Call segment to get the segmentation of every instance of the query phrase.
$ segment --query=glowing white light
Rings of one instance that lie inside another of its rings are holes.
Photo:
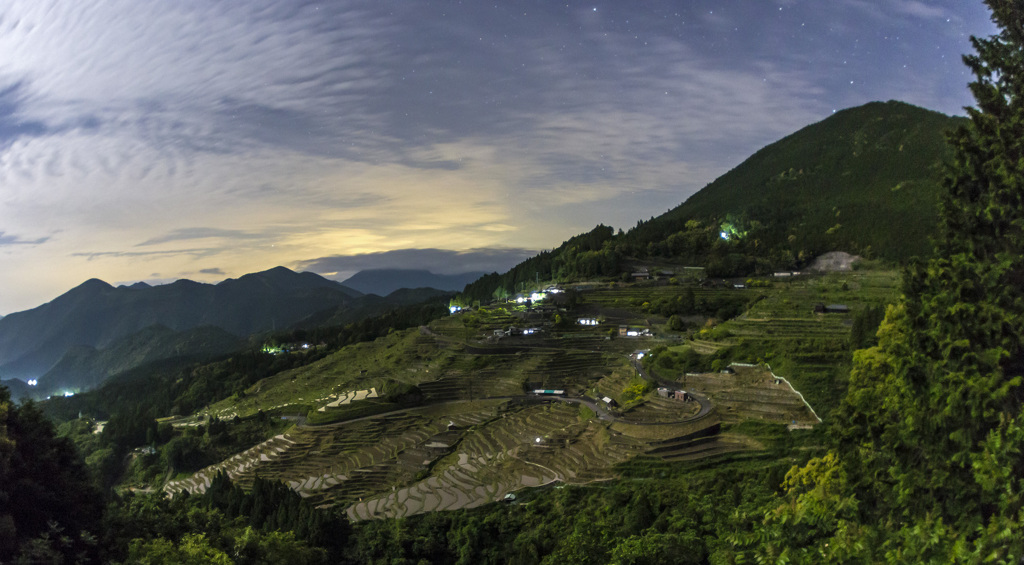
[[[37,386],[38,382],[37,379],[32,379],[27,381],[28,386]]]
[[[724,231],[723,230],[720,234],[720,237],[723,239],[728,240],[728,233]]]
[[[535,442],[539,444],[540,442],[541,444],[541,438],[539,437],[538,436],[535,440]]]
[[[70,397],[74,396],[75,392],[65,391],[64,394],[65,397]]]

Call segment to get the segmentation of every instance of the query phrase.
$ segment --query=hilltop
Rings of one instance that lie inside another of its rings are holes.
[[[669,212],[639,226],[631,236],[643,242],[684,230],[688,221],[728,223],[734,233],[748,232],[768,248],[783,247],[797,257],[813,257],[828,251],[842,250],[897,261],[930,254],[930,238],[937,224],[940,164],[951,156],[944,135],[966,121],[897,101],[872,103],[841,111],[767,146]]]

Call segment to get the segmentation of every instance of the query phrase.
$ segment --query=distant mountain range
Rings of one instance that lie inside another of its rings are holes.
[[[296,273],[283,266],[210,285],[184,280],[156,287],[144,283],[115,287],[94,278],[44,305],[0,318],[0,376],[6,380],[15,396],[44,396],[70,390],[91,389],[110,377],[148,363],[173,358],[200,359],[229,354],[245,346],[250,335],[271,331],[347,324],[400,306],[417,303],[451,292],[427,288],[392,290],[402,279],[417,285],[458,281],[457,276],[441,277],[422,271],[391,271],[385,276],[374,274],[361,280],[385,281],[375,289],[387,295],[365,294],[349,286],[308,272]],[[38,388],[25,389],[23,381],[38,379]],[[402,273],[415,273],[404,278]]]
[[[429,288],[448,291],[461,291],[467,285],[486,273],[480,272],[471,272],[449,275],[438,275],[426,270],[396,269],[372,269],[361,271],[341,283],[346,286],[366,294],[375,294],[381,296],[386,296],[399,289],[406,289]]]
[[[297,273],[281,267],[212,285],[183,280],[168,285],[152,286],[142,283],[117,288],[97,279],[89,280],[48,303],[31,310],[10,314],[0,320],[0,374],[3,378],[40,379],[40,389],[49,388],[47,373],[54,369],[54,379],[64,386],[74,381],[82,385],[95,383],[98,359],[118,357],[132,348],[117,342],[148,328],[149,335],[141,340],[148,344],[135,354],[135,359],[148,359],[160,352],[167,354],[190,343],[205,343],[213,345],[199,349],[208,352],[222,350],[224,345],[236,339],[259,332],[286,328],[315,313],[358,303],[362,293],[312,273]],[[74,365],[81,374],[73,379],[66,368]],[[72,359],[59,363],[66,354],[73,350]],[[209,329],[198,331],[202,327],[220,328],[217,332]],[[92,350],[112,350],[104,355]]]
[[[120,338],[104,349],[81,345],[70,348],[53,367],[38,379],[45,389],[54,392],[63,389],[77,390],[94,388],[109,377],[152,362],[172,358],[200,360],[229,354],[241,349],[247,344],[247,340],[214,326],[203,326],[178,332],[161,325],[154,325]]]

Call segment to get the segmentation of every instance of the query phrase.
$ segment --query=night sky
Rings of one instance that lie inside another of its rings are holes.
[[[599,223],[625,229],[675,206],[763,146],[836,111],[870,101],[895,99],[954,115],[971,103],[961,54],[970,51],[969,36],[995,33],[983,3],[973,0],[778,0],[591,2],[382,0],[337,2],[168,0],[7,0],[0,5],[0,315],[35,307],[93,276],[115,284],[188,278],[209,283],[280,265],[342,279],[365,267],[429,268],[439,273],[504,269]]]

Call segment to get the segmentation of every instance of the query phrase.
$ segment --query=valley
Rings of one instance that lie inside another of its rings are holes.
[[[1024,46],[1024,1],[967,2],[526,3],[84,3],[16,0],[0,8],[5,45],[15,61],[0,92],[0,171],[5,187],[0,329],[0,564],[609,565],[788,563],[1024,563]]]
[[[318,361],[262,379],[241,394],[213,403],[194,413],[164,420],[186,435],[215,421],[228,422],[265,415],[294,422],[290,428],[226,459],[158,486],[167,492],[203,493],[219,472],[245,487],[257,477],[281,481],[318,506],[341,506],[352,521],[476,507],[532,487],[556,484],[586,484],[618,478],[621,464],[648,460],[684,463],[767,456],[774,442],[762,433],[798,435],[814,445],[814,427],[834,404],[825,398],[841,385],[853,320],[857,313],[893,299],[897,277],[890,271],[866,270],[781,277],[746,284],[657,276],[641,282],[594,281],[533,289],[545,296],[539,301],[502,302],[467,308],[424,325],[344,348]],[[692,313],[685,328],[670,329],[666,311],[679,301],[692,301],[691,310],[710,303],[739,313],[728,320]],[[850,310],[842,314],[815,313],[817,303],[842,301]],[[697,368],[678,359],[696,355]]]

